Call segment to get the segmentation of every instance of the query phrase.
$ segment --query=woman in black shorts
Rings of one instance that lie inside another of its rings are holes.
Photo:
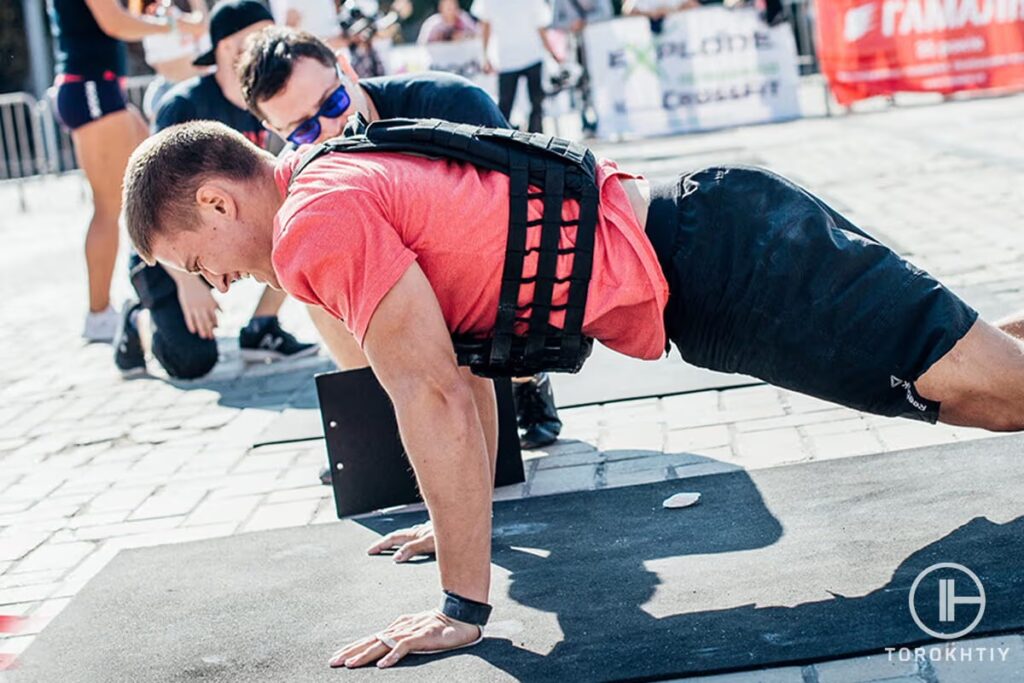
[[[206,28],[201,17],[185,16],[175,19],[133,16],[115,0],[47,0],[55,46],[56,79],[54,96],[58,115],[71,134],[79,164],[86,176],[92,191],[94,210],[87,234],[85,247],[89,285],[89,312],[82,335],[89,341],[111,341],[119,318],[110,305],[110,285],[118,248],[118,219],[121,208],[121,183],[129,155],[148,134],[147,125],[138,111],[126,104],[121,82],[125,74],[125,41],[137,41],[148,35],[181,30],[197,36],[204,35]]]

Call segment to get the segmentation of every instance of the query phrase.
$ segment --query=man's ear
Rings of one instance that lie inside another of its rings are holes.
[[[201,184],[196,191],[196,200],[200,213],[212,212],[221,217],[232,219],[237,216],[237,204],[230,192],[224,185],[212,182]]]
[[[359,80],[359,76],[354,69],[344,50],[339,50],[335,52],[338,65],[343,74],[354,84],[358,84]]]

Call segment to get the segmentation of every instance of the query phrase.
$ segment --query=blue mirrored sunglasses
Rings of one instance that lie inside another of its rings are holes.
[[[287,136],[287,140],[295,145],[312,144],[321,134],[321,128],[320,117],[325,117],[333,119],[342,115],[351,105],[351,97],[342,83],[330,94],[320,107],[316,114],[299,125],[292,133]]]

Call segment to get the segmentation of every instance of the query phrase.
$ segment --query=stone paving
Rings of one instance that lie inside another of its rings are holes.
[[[152,368],[150,377],[124,382],[112,366],[109,345],[84,345],[78,337],[84,303],[81,238],[87,216],[81,179],[73,176],[0,187],[0,270],[5,313],[0,360],[0,615],[29,617],[19,634],[0,635],[0,665],[11,662],[121,548],[180,542],[279,527],[332,522],[334,517],[329,488],[318,485],[315,475],[325,455],[317,443],[250,449],[253,439],[283,408],[315,406],[312,374],[331,367],[324,357],[274,365],[242,365],[233,332],[245,321],[259,292],[250,284],[223,300],[222,360],[212,375],[197,382],[172,382]],[[599,145],[600,151],[655,178],[708,163],[761,163],[812,188],[866,229],[878,234],[975,301],[986,315],[1002,314],[1024,302],[1019,281],[1024,269],[1024,246],[1019,238],[1024,209],[1017,200],[1024,173],[1024,130],[1018,122],[1024,96],[937,104],[924,99],[908,107],[675,138]],[[498,492],[500,498],[538,495],[865,454],[988,436],[985,432],[873,417],[768,386],[760,386],[565,410],[563,440],[548,450],[527,453],[527,482]],[[1011,652],[1005,663],[893,662],[885,655],[697,679],[725,683],[879,681],[1024,681],[1024,640],[1018,635],[976,639],[979,647],[997,642]],[[282,313],[286,326],[312,338],[313,330],[301,307],[291,304]],[[127,294],[127,282],[118,278],[118,301]],[[29,212],[17,211],[22,198]]]

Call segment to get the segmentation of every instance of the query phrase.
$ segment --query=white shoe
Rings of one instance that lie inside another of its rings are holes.
[[[96,342],[109,343],[113,341],[119,322],[119,315],[113,307],[108,305],[106,309],[98,313],[90,312],[86,316],[82,337],[91,343]]]

